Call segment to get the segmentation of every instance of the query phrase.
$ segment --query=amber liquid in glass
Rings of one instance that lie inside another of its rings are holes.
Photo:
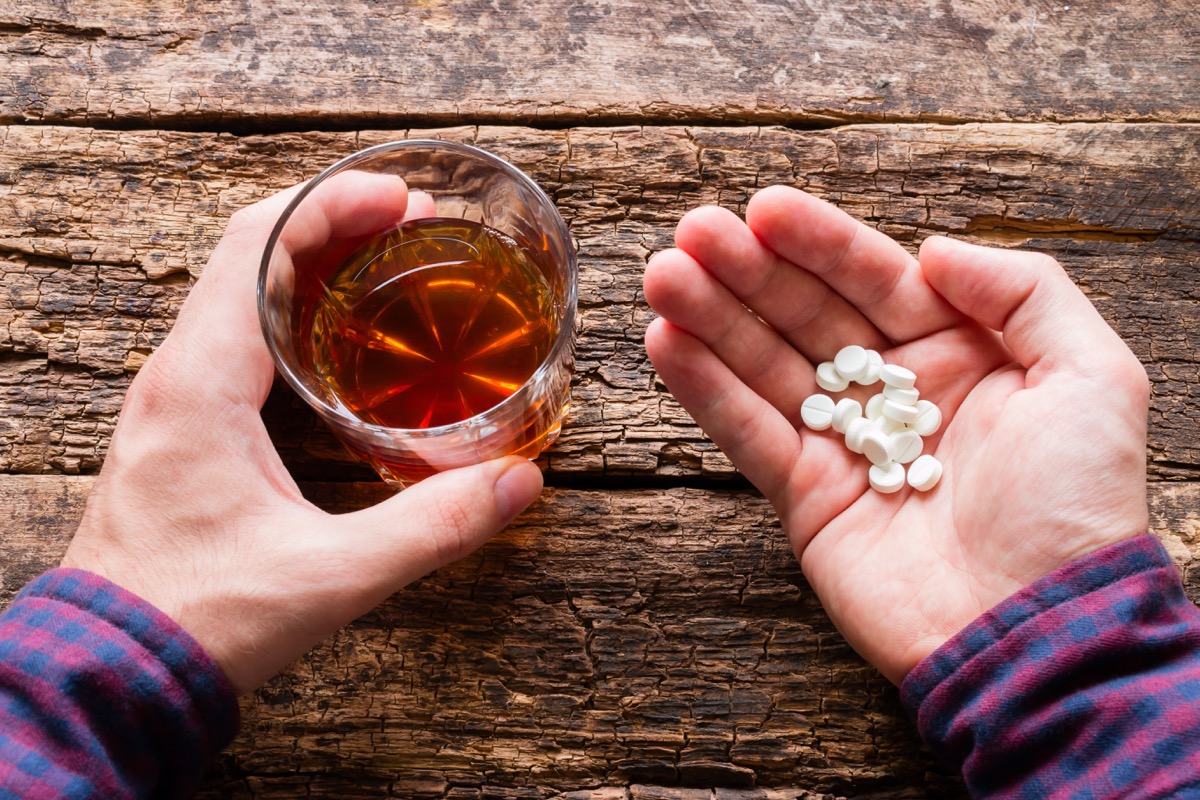
[[[348,410],[365,422],[392,428],[423,429],[457,423],[489,410],[519,390],[548,356],[558,328],[551,293],[545,277],[517,242],[479,223],[460,219],[432,218],[412,221],[368,240],[346,259],[314,300],[309,339],[314,370]],[[534,456],[557,431],[562,409],[555,409],[550,432],[545,411],[534,414],[520,423],[529,429],[515,453]],[[400,483],[409,483],[434,471],[429,467],[383,463]],[[359,453],[379,467],[379,454]]]

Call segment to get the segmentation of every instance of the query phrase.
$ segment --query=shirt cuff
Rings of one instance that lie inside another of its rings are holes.
[[[1143,535],[1108,546],[1046,575],[989,610],[915,667],[901,686],[901,699],[933,753],[962,772],[973,796],[1053,796],[1125,797],[1127,789],[1191,785],[1196,773],[1184,765],[1197,754],[1200,717],[1200,611],[1186,598],[1178,570],[1155,536]]]
[[[233,687],[207,651],[175,621],[143,599],[96,574],[77,569],[59,568],[46,572],[22,589],[3,616],[9,631],[24,630],[14,644],[33,653],[22,661],[38,664],[35,691],[53,705],[55,697],[72,720],[89,720],[90,732],[106,751],[114,773],[147,777],[158,792],[190,792],[215,755],[233,740],[240,725],[240,713]]]

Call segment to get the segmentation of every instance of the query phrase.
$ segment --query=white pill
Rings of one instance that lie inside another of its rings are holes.
[[[839,374],[848,380],[855,380],[864,375],[869,365],[869,360],[865,349],[857,345],[850,345],[841,349],[834,357],[834,364]]]
[[[881,394],[876,394],[869,399],[865,407],[865,417],[872,420],[882,417],[882,407],[885,397]]]
[[[901,366],[889,364],[885,364],[881,369],[880,373],[880,377],[887,385],[899,388],[910,389],[915,385],[916,377],[915,373]]]
[[[862,445],[862,440],[866,433],[872,429],[872,424],[865,419],[860,417],[851,421],[846,427],[845,436],[845,443],[848,449],[857,454],[862,454],[863,450]]]
[[[922,436],[929,436],[937,432],[942,422],[942,417],[939,407],[927,400],[919,400],[916,405],[918,416],[912,426],[915,431]]]
[[[893,460],[890,450],[890,436],[876,429],[872,428],[862,436],[862,453],[874,464],[878,466],[884,465]]]
[[[894,460],[901,464],[910,463],[920,456],[923,448],[923,442],[919,434],[914,430],[906,428],[892,433],[890,437],[889,449]]]
[[[882,357],[877,351],[871,350],[867,350],[868,365],[862,376],[855,379],[858,384],[865,385],[871,385],[879,381],[880,377],[880,371],[884,363]]]
[[[833,430],[839,433],[845,433],[849,424],[853,420],[858,419],[862,417],[862,407],[858,401],[848,398],[843,398],[837,402],[832,417],[832,426]]]
[[[884,465],[872,465],[868,472],[870,484],[876,491],[884,494],[893,493],[902,488],[905,480],[904,468],[900,463],[890,462]]]
[[[885,399],[882,406],[883,415],[897,421],[907,424],[915,422],[918,417],[917,407],[900,403],[889,399]]]
[[[922,455],[911,464],[908,469],[907,480],[910,486],[920,491],[929,491],[939,482],[943,469],[941,464],[933,455]]]
[[[816,370],[816,382],[822,389],[832,392],[838,392],[843,391],[849,386],[849,381],[838,372],[833,361],[820,363]]]
[[[888,435],[890,435],[898,431],[904,430],[908,427],[905,423],[897,421],[886,416],[882,416],[870,421],[873,427]]]
[[[915,406],[919,399],[920,393],[916,388],[906,389],[884,384],[886,385],[882,392],[885,398],[890,399],[902,404]]]
[[[831,427],[836,403],[830,397],[820,394],[813,394],[802,403],[801,416],[804,423],[813,430],[822,431]]]

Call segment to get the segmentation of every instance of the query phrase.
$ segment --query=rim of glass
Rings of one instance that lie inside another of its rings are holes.
[[[407,139],[387,142],[360,150],[335,162],[309,181],[284,209],[274,227],[264,249],[257,284],[257,304],[261,329],[275,366],[292,388],[311,405],[367,432],[386,434],[402,434],[411,438],[429,438],[478,423],[481,418],[492,416],[500,410],[519,403],[549,372],[573,337],[577,311],[578,273],[577,256],[570,233],[555,204],[540,186],[515,165],[481,148],[455,142],[435,139]],[[534,372],[516,392],[485,410],[465,419],[430,428],[394,428],[367,422],[315,394],[293,372],[283,359],[268,328],[266,304],[267,277],[277,242],[293,212],[319,184],[338,172],[379,155],[397,150],[423,148],[444,149],[479,158],[491,164],[530,190],[554,212],[552,223],[564,246],[568,276],[566,308],[556,338],[546,356]]]

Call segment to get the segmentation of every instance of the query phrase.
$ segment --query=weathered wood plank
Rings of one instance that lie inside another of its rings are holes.
[[[949,232],[990,243],[1029,245],[1057,255],[1146,364],[1154,384],[1149,455],[1156,475],[1180,475],[1200,466],[1200,338],[1196,254],[1200,248],[1200,126],[1128,125],[854,126],[816,133],[773,128],[629,128],[547,131],[502,127],[413,132],[469,140],[513,160],[551,191],[580,245],[581,325],[573,407],[564,435],[546,458],[554,474],[731,475],[729,464],[656,381],[640,340],[651,314],[641,295],[641,276],[649,253],[671,245],[673,224],[692,206],[717,202],[740,210],[755,188],[775,183],[797,184],[826,197],[911,246],[930,233]],[[291,184],[358,146],[406,135],[406,131],[260,136],[135,132],[20,126],[0,130],[0,421],[0,470],[17,472],[92,472],[99,466],[128,379],[165,334],[186,293],[188,276],[199,273],[230,212],[270,191]],[[307,479],[369,477],[349,463],[330,433],[287,391],[270,400],[266,415],[291,468]]]
[[[323,125],[459,124],[469,122],[713,121],[789,124],[837,121],[1200,120],[1200,60],[1196,59],[1200,19],[1191,0],[1098,0],[1082,4],[987,0],[959,4],[936,0],[816,0],[805,2],[698,0],[684,4],[616,0],[497,2],[446,0],[385,4],[363,0],[332,3],[163,0],[152,4],[128,0],[95,3],[4,0],[0,4],[0,53],[9,64],[0,98],[0,121],[67,121],[98,125],[131,120],[166,128],[182,125],[262,130],[264,124],[300,130]]]
[[[626,784],[771,789],[734,798],[817,797],[963,797],[960,787],[921,750],[892,687],[858,659],[831,626],[799,571],[768,505],[751,492],[660,491],[597,492],[554,490],[480,553],[425,579],[335,635],[246,702],[244,731],[214,769],[204,797],[538,797]],[[60,557],[75,526],[92,477],[0,476],[2,600]],[[1200,483],[1154,483],[1150,487],[1151,525],[1185,573],[1189,597],[1200,600]],[[383,495],[380,484],[307,484],[306,492],[334,512],[356,508]],[[677,788],[632,797],[686,798],[694,795]],[[571,797],[627,797],[623,791]]]

